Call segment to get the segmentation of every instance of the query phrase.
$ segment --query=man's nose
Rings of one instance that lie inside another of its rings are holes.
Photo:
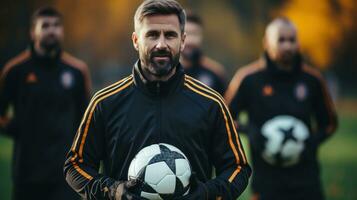
[[[158,42],[156,46],[157,49],[167,49],[167,47],[168,47],[164,36],[162,34],[158,40]]]
[[[282,49],[285,50],[289,50],[293,48],[294,44],[290,42],[284,42],[282,46]]]
[[[51,25],[47,27],[46,31],[50,33],[51,33],[55,32],[57,27],[55,25]]]

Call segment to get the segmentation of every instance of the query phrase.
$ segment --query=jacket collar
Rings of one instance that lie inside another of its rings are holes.
[[[288,79],[296,75],[301,71],[302,61],[302,57],[299,53],[295,58],[295,59],[292,70],[288,71],[280,69],[275,62],[271,60],[267,53],[265,52],[263,56],[263,57],[266,62],[267,68],[270,73],[274,76],[281,78],[286,78]]]
[[[147,95],[152,96],[158,96],[156,97],[166,96],[171,94],[174,93],[182,88],[184,80],[184,72],[182,67],[180,63],[176,68],[176,72],[175,73],[169,80],[165,81],[150,81],[146,79],[142,72],[140,61],[139,59],[135,64],[133,68],[133,72],[134,82],[137,88],[138,88]]]
[[[32,43],[31,43],[29,48],[31,53],[32,58],[38,63],[47,67],[48,66],[56,66],[53,64],[56,64],[60,59],[62,53],[62,49],[57,49],[55,54],[54,57],[44,56],[38,54],[34,48],[34,44]]]

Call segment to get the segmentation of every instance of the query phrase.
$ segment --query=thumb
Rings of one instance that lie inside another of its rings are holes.
[[[117,200],[121,200],[124,193],[124,184],[119,184],[117,188],[116,187],[115,198]]]

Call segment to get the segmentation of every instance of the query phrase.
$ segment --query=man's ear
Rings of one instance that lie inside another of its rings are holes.
[[[136,32],[133,32],[132,35],[132,40],[134,48],[138,51],[139,49],[138,40],[138,36]]]
[[[183,51],[185,47],[186,33],[187,32],[184,32],[181,37],[181,53]]]

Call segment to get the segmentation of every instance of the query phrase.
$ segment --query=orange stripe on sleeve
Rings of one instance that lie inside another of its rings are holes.
[[[214,101],[218,103],[220,107],[226,122],[226,127],[228,135],[229,143],[232,150],[234,154],[236,159],[236,161],[237,165],[240,161],[237,151],[233,143],[230,129],[228,124],[228,120],[226,115],[224,111],[220,101],[204,93],[197,90],[189,85],[190,84],[185,83],[185,86],[192,90],[193,91],[201,95],[213,100]]]
[[[133,83],[133,80],[130,80],[122,86],[112,92],[101,97],[94,101],[93,105],[91,109],[87,120],[86,123],[84,130],[82,139],[80,144],[79,151],[79,156],[80,160],[78,161],[83,162],[83,150],[85,142],[88,132],[89,127],[91,122],[92,117],[97,104],[102,100],[108,97],[121,91],[129,86]]]
[[[109,96],[119,92],[127,87],[133,82],[132,80],[132,76],[123,79],[114,84],[103,89],[98,92],[93,98],[85,113],[85,117],[83,117],[79,130],[78,130],[76,138],[71,150],[74,155],[71,159],[71,162],[76,171],[84,177],[89,180],[93,180],[93,177],[86,172],[82,169],[81,169],[76,161],[77,157],[81,158],[80,159],[79,162],[83,162],[83,150],[85,139],[86,138],[89,124],[91,120],[89,119],[91,118],[95,108],[98,103],[105,98]],[[77,153],[76,148],[76,146],[78,142],[81,135],[81,130],[84,123],[85,119],[88,114],[89,113],[85,131],[82,138],[79,149],[79,153]]]
[[[241,170],[241,166],[237,166],[239,167],[234,171],[232,175],[230,176],[229,180],[230,184]]]
[[[241,84],[245,77],[249,75],[257,72],[265,68],[265,62],[263,59],[259,59],[259,60],[247,66],[243,67],[236,72],[234,76],[230,82],[226,92],[224,96],[225,99],[227,104],[230,104],[237,92]]]
[[[74,169],[84,177],[89,180],[91,180],[94,178],[86,172],[80,168],[76,162],[72,161],[72,165],[74,166]]]
[[[12,59],[7,62],[4,67],[1,73],[1,81],[5,75],[15,66],[28,60],[31,56],[30,50],[26,50],[24,51]]]
[[[223,98],[215,91],[209,88],[202,83],[189,76],[186,75],[187,79],[188,77],[187,81],[195,85],[205,91],[213,95],[217,98],[221,100],[222,109],[224,107],[228,115],[229,119],[227,119],[227,122],[230,121],[231,127],[232,128],[236,138],[236,143],[237,143],[240,154],[242,155],[244,164],[247,163],[245,154],[241,146],[242,146],[240,142],[239,141],[239,137],[237,131],[236,131],[234,122],[229,110],[225,104]],[[191,82],[193,81],[197,83],[195,84],[196,83]],[[198,84],[202,85],[201,86],[197,85]],[[225,112],[224,114],[226,114]],[[188,80],[189,79],[191,80]],[[224,112],[224,109],[223,110]]]
[[[88,115],[92,107],[97,98],[106,94],[112,91],[121,86],[122,83],[131,79],[132,77],[131,75],[127,77],[97,92],[93,97],[86,110],[82,119],[79,127],[73,144],[71,150],[74,152],[76,152],[76,148],[78,143],[78,141],[81,135],[81,131],[86,119],[88,118]]]

